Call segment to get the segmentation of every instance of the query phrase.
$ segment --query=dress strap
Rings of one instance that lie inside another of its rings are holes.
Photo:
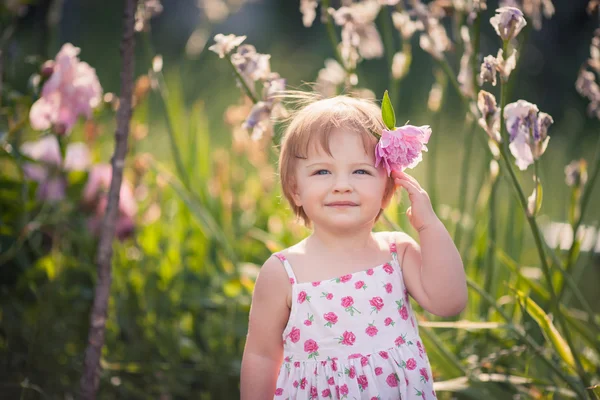
[[[394,260],[398,261],[397,250],[396,243],[390,243],[389,246],[390,252]]]
[[[290,282],[292,285],[296,283],[296,278],[289,262],[285,256],[283,254],[279,253],[274,253],[274,256],[278,258],[282,263],[288,275]]]

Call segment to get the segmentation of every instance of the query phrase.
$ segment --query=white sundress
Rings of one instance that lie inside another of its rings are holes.
[[[430,363],[420,338],[397,256],[396,247],[394,243],[390,247],[392,260],[376,267],[324,281],[297,283],[291,265],[281,253],[274,254],[283,264],[292,284],[292,304],[288,323],[283,333],[284,349],[284,361],[279,371],[274,399],[377,399],[381,400],[402,399],[431,399],[436,397],[433,385]]]

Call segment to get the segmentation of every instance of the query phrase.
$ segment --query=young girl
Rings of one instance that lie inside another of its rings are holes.
[[[379,106],[365,100],[339,96],[313,102],[300,110],[289,125],[282,144],[279,163],[279,171],[283,192],[295,212],[312,230],[310,236],[293,246],[275,254],[264,263],[256,282],[241,373],[241,398],[245,399],[430,399],[435,397],[429,361],[418,332],[417,323],[409,301],[409,294],[427,311],[440,316],[451,316],[462,312],[467,300],[466,280],[460,256],[449,234],[434,212],[427,194],[413,177],[399,171],[393,171],[390,177],[382,165],[375,167],[375,147],[379,140],[371,133],[385,130]],[[406,188],[411,204],[406,214],[419,235],[420,246],[404,232],[372,232],[374,224],[390,201],[396,186]]]

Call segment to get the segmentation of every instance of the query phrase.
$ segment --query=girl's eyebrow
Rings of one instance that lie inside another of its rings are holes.
[[[332,163],[326,162],[315,162],[317,163],[313,163],[306,166],[306,168],[308,168],[319,165],[332,165]],[[356,163],[349,164],[352,166],[358,166],[363,165],[375,168],[373,164],[368,163],[364,162],[360,162]]]

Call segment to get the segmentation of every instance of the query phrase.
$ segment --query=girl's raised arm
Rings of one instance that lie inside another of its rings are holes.
[[[248,333],[242,361],[241,374],[241,400],[247,400],[258,399],[262,400],[273,397],[279,369],[282,363],[283,355],[283,344],[282,335],[289,317],[289,309],[287,303],[287,296],[290,286],[289,279],[281,262],[274,257],[270,257],[261,268],[255,285],[250,313]]]

